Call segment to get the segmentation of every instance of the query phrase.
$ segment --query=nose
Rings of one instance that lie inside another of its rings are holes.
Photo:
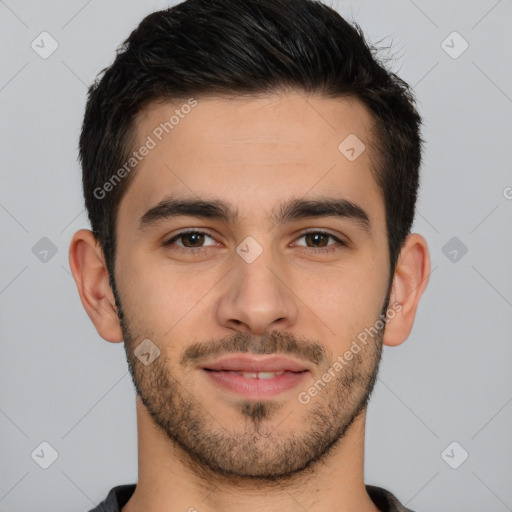
[[[273,258],[270,249],[262,253],[256,260],[249,263],[236,255],[234,267],[228,273],[225,278],[217,309],[218,322],[225,327],[239,331],[261,335],[267,331],[275,329],[289,329],[296,323],[298,314],[297,302],[289,279]]]

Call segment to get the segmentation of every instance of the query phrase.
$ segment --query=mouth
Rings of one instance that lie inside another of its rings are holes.
[[[263,399],[277,396],[291,390],[300,384],[310,372],[306,370],[299,372],[288,371],[268,372],[248,372],[202,369],[203,373],[209,380],[213,384],[221,390],[241,396],[245,398],[256,399]]]
[[[200,368],[209,381],[225,391],[243,396],[247,398],[255,398],[259,399],[273,397],[290,390],[295,387],[311,372],[306,365],[292,359],[280,356],[258,355],[242,355],[228,356],[204,365]]]
[[[308,370],[304,370],[300,372],[294,372],[287,370],[283,370],[271,372],[250,372],[227,370],[215,370],[207,368],[204,368],[205,371],[214,372],[223,372],[241,376],[245,378],[260,379],[264,380],[271,379],[284,374],[285,373],[302,373]]]
[[[215,361],[204,364],[202,368],[206,370],[217,371],[231,371],[245,373],[263,373],[292,372],[299,373],[310,369],[308,365],[291,358],[277,355],[253,354],[234,354],[224,356]]]

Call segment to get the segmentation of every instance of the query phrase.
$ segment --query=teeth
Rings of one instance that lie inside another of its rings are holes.
[[[240,375],[241,375],[246,378],[247,378],[270,379],[283,374],[284,370],[283,371],[273,372],[244,372],[232,371],[229,373],[234,373]]]

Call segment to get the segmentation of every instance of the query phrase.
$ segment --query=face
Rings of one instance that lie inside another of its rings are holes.
[[[372,159],[370,133],[372,117],[357,100],[308,97],[293,92],[250,99],[198,98],[194,108],[184,108],[182,103],[153,104],[139,120],[135,148],[155,142],[139,164],[118,210],[115,279],[128,363],[139,397],[156,424],[199,465],[218,474],[276,479],[313,467],[340,440],[364,409],[376,379],[382,346],[382,315],[388,290],[389,268],[384,202],[371,173]],[[350,148],[341,143],[353,133],[366,147],[356,159]],[[281,374],[255,372],[269,369],[259,364],[271,356],[286,358],[271,368]],[[161,127],[178,109],[179,113],[168,133]],[[242,355],[251,360],[233,361],[228,369],[226,358]],[[373,328],[365,343],[354,341]],[[145,365],[137,347],[149,353]]]

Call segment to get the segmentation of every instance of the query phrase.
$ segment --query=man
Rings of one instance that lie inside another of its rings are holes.
[[[101,337],[113,343],[124,342],[137,397],[139,476],[137,484],[117,485],[95,511],[152,512],[278,511],[287,512],[408,511],[390,491],[364,483],[364,434],[367,403],[376,382],[382,347],[402,344],[411,332],[418,303],[428,281],[430,261],[425,238],[410,233],[417,195],[421,155],[420,118],[407,85],[378,62],[358,26],[353,27],[322,3],[305,0],[190,0],[145,18],[119,50],[116,60],[90,90],[79,147],[85,199],[93,231],[77,231],[70,246],[70,264],[83,305]]]

